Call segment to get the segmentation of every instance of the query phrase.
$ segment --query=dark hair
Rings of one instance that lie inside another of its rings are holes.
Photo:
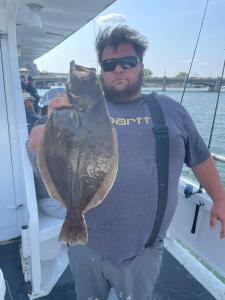
[[[25,80],[26,79],[25,75],[21,74],[23,75],[20,75],[20,79],[23,80],[21,79]]]
[[[116,50],[120,44],[125,43],[132,45],[138,57],[139,57],[142,63],[143,59],[143,56],[145,52],[148,47],[148,43],[145,37],[141,36],[138,32],[133,29],[128,27],[129,26],[121,26],[121,25],[114,28],[108,27],[102,31],[99,32],[96,38],[95,42],[95,46],[99,62],[101,62],[102,54],[104,49],[108,46],[112,47]]]

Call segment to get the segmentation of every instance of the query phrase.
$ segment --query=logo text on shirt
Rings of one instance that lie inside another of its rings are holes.
[[[150,117],[146,117],[148,116],[144,117],[128,118],[115,118],[111,117],[112,124],[115,125],[130,125],[135,123],[139,125],[144,124],[149,124]]]

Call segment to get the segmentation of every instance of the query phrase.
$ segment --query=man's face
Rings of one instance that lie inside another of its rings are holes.
[[[108,72],[101,68],[101,77],[102,87],[106,98],[112,101],[121,102],[126,102],[131,101],[139,96],[140,96],[143,77],[143,64],[139,61],[134,67],[126,68],[117,63],[114,70]],[[101,62],[105,60],[112,59],[116,59],[129,56],[136,57],[137,59],[137,55],[133,47],[129,44],[125,43],[126,44],[120,44],[117,49],[107,46],[103,51]]]
[[[24,104],[26,109],[32,111],[34,111],[33,101],[31,100],[28,100],[24,101]]]

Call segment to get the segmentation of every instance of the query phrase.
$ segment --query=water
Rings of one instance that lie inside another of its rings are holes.
[[[187,110],[190,114],[199,132],[207,145],[208,145],[212,124],[215,108],[217,96],[217,92],[213,92],[201,91],[192,89],[186,92],[184,96],[182,104]],[[225,156],[225,91],[222,91],[220,95],[218,107],[214,129],[210,149],[210,151],[216,154]],[[182,94],[182,89],[168,89],[167,91],[163,91],[159,90],[158,93],[165,94],[170,97],[180,102]],[[217,162],[216,165],[224,185],[225,185],[225,163]],[[184,166],[182,174],[183,175],[193,180],[195,180],[194,176],[190,169]],[[151,92],[152,89],[143,88],[143,92]]]
[[[208,92],[204,90],[198,89],[188,89],[185,94],[182,103],[189,113],[194,121],[197,128],[205,142],[208,145],[215,107],[216,104],[217,94],[216,92]],[[221,91],[217,113],[210,150],[216,154],[225,156],[225,91]],[[168,89],[165,91],[158,90],[150,88],[143,88],[144,93],[152,92],[154,90],[161,94],[165,94],[179,102],[181,98],[182,94],[182,89]],[[217,162],[217,168],[225,186],[225,163]],[[184,166],[182,174],[192,180],[196,180],[191,170]],[[47,91],[45,90],[39,90],[39,94],[42,95]]]

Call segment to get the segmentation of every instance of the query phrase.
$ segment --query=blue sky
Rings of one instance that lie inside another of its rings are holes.
[[[95,67],[97,63],[94,45],[95,32],[107,25],[115,26],[121,24],[125,24],[134,28],[147,38],[149,42],[149,48],[146,53],[144,60],[145,67],[151,69],[154,76],[161,76],[165,74],[168,76],[173,76],[182,71],[188,71],[199,31],[206,3],[207,0],[118,0],[93,20],[54,49],[42,57],[35,61],[38,67],[41,71],[68,72],[69,67],[69,63],[73,58],[78,64]],[[211,76],[215,77],[220,76],[225,55],[225,0],[210,0],[203,28],[192,69],[191,76]],[[114,13],[120,14],[125,21],[110,23],[99,23],[99,17],[106,16]]]

